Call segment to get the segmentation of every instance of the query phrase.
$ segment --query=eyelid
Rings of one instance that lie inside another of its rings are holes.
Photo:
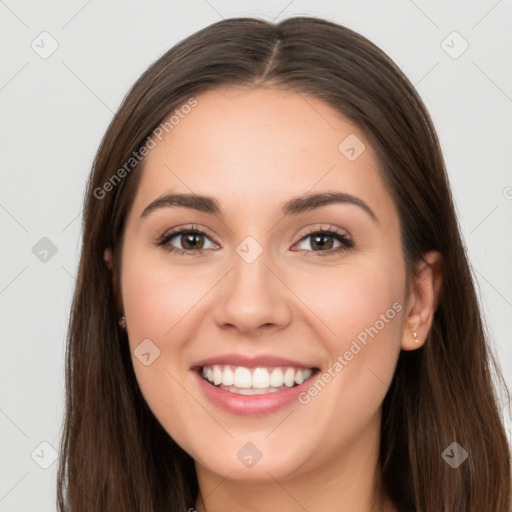
[[[300,235],[300,240],[309,235],[320,232],[331,232],[352,240],[352,236],[347,230],[339,228],[335,226],[327,225],[316,225],[312,227],[311,226],[307,227],[305,232]]]
[[[210,233],[208,229],[203,227],[196,224],[187,224],[183,225],[177,226],[166,231],[162,237],[171,236],[183,232],[198,232],[204,234],[213,239],[214,238]]]

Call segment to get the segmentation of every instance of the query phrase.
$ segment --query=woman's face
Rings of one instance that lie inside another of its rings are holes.
[[[146,402],[167,432],[195,459],[200,469],[235,479],[291,478],[324,467],[360,462],[361,453],[377,453],[381,405],[391,381],[401,346],[406,284],[397,210],[379,174],[375,152],[359,129],[315,97],[271,89],[248,90],[225,88],[196,96],[197,104],[178,119],[146,157],[139,189],[127,219],[121,266],[121,292],[135,373]]]

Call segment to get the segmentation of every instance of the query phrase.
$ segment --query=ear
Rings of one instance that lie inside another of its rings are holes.
[[[113,253],[110,247],[104,250],[104,260],[107,267],[111,272],[112,276],[113,287],[116,300],[116,306],[119,311],[122,311],[121,299],[120,292],[118,284],[118,277],[113,266]]]
[[[434,314],[438,306],[443,280],[443,262],[441,254],[437,251],[432,251],[425,254],[412,273],[407,300],[406,314],[401,345],[402,350],[413,350],[422,347],[433,323]],[[413,333],[418,334],[415,338]]]
[[[104,260],[109,270],[112,270],[112,251],[110,247],[104,250]]]

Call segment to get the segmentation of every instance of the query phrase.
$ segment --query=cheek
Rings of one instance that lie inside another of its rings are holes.
[[[156,258],[149,256],[133,244],[126,246],[121,273],[123,307],[127,321],[130,349],[135,371],[139,384],[149,403],[166,395],[168,400],[182,395],[181,388],[178,382],[183,383],[188,379],[188,354],[190,341],[196,333],[199,324],[205,313],[201,308],[204,303],[204,298],[219,279],[219,273],[210,267],[205,266],[201,269],[184,266],[173,265],[164,258]],[[152,360],[153,352],[158,355],[149,366],[145,366],[136,358],[141,351],[146,346]]]
[[[149,259],[131,257],[123,263],[122,277],[123,303],[130,334],[135,338],[145,337],[168,341],[177,338],[172,335],[175,327],[179,325],[181,331],[183,318],[194,316],[194,308],[203,294],[208,290],[208,282],[212,281],[212,276],[204,275],[163,264],[157,264]]]
[[[328,456],[329,450],[339,449],[340,444],[350,445],[377,414],[393,377],[400,349],[400,335],[403,318],[402,276],[399,266],[395,266],[395,272],[376,264],[342,266],[334,272],[317,273],[314,279],[310,279],[309,286],[302,286],[299,292],[305,303],[316,315],[312,328],[321,335],[320,340],[330,360],[319,376],[299,399],[307,415],[314,418],[317,425],[329,425],[329,430],[338,432],[339,425],[343,425],[344,438],[332,435],[319,456]]]
[[[185,426],[189,424],[189,419],[198,413],[183,390],[183,386],[188,386],[190,377],[183,363],[188,330],[193,329],[194,319],[194,305],[203,294],[202,290],[207,284],[204,279],[200,282],[200,278],[189,273],[185,278],[175,270],[157,265],[152,261],[133,252],[123,261],[122,276],[122,286],[123,304],[127,323],[131,356],[136,378],[141,391],[150,409],[171,436],[181,439],[186,437]]]
[[[391,381],[400,348],[400,337],[403,318],[403,292],[405,277],[398,261],[393,265],[384,265],[380,262],[366,262],[359,265],[349,265],[316,273],[307,280],[297,281],[298,294],[309,309],[315,313],[315,331],[322,334],[322,342],[330,357],[331,363],[338,360],[343,366],[343,378],[337,380],[341,383],[345,378],[352,386],[366,389],[379,380],[388,385]]]

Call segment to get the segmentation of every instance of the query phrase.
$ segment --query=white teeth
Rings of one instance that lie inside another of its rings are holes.
[[[284,386],[281,388],[276,388],[270,387],[263,389],[250,388],[250,389],[237,388],[233,386],[225,386],[221,385],[220,387],[225,390],[234,393],[244,395],[257,395],[271,393],[280,391],[288,388]]]
[[[252,388],[256,388],[261,389],[268,388],[270,385],[270,378],[269,374],[267,370],[263,368],[256,368],[252,375]]]
[[[222,371],[218,365],[215,365],[213,368],[213,383],[216,385],[220,384],[222,381]]]
[[[284,374],[284,384],[289,387],[291,387],[294,385],[295,377],[295,370],[292,368],[287,368]]]
[[[284,382],[284,378],[282,370],[280,368],[277,368],[273,369],[270,375],[270,386],[277,388],[282,386]]]
[[[242,367],[237,367],[234,373],[234,386],[238,388],[251,388],[251,373],[249,369]]]
[[[298,370],[295,375],[295,379],[294,379],[296,384],[302,384],[303,381],[304,383],[304,375],[302,370]]]
[[[235,367],[228,365],[215,365],[203,367],[201,373],[204,379],[215,385],[236,393],[249,395],[280,391],[300,384],[311,377],[314,369],[302,369],[291,367],[259,367],[250,369],[245,367]]]
[[[225,367],[222,376],[222,384],[228,386],[232,386],[234,383],[234,373],[230,367]]]

